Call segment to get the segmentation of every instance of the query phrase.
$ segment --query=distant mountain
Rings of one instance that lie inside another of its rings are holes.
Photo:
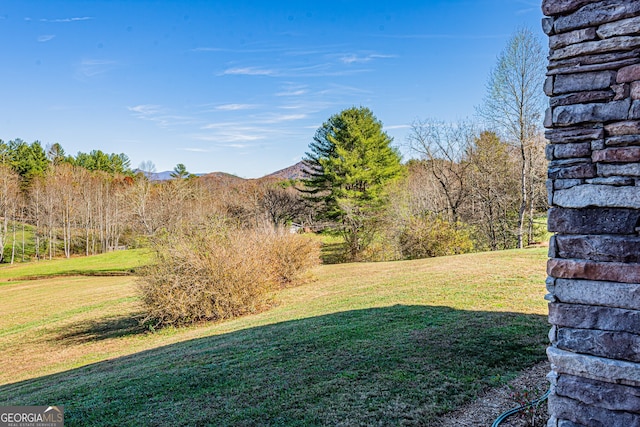
[[[303,162],[299,162],[293,165],[264,176],[258,179],[296,180],[302,179],[307,177],[303,170]],[[212,173],[200,174],[195,174],[199,177],[207,181],[229,183],[236,183],[247,179],[223,172],[210,172]],[[152,181],[166,181],[172,179],[171,175],[174,171],[164,171],[160,172],[145,172],[145,175]],[[133,173],[140,172],[136,168]]]
[[[244,180],[244,178],[239,177],[235,175],[224,172],[218,172],[213,172],[199,175],[202,177],[211,178],[229,179],[234,180]]]
[[[141,172],[151,181],[163,181],[170,180],[171,176],[169,175],[174,171],[152,172],[144,172],[139,169],[135,169],[134,168],[133,173],[137,174],[137,173]]]
[[[240,181],[245,181],[245,179],[228,173],[222,172],[214,172],[200,175],[200,179],[211,182],[218,182],[231,184],[236,183]]]
[[[174,171],[164,171],[160,172],[143,172],[145,176],[151,181],[165,181],[173,179],[171,175]],[[135,173],[142,172],[138,169],[134,169],[133,172]],[[202,176],[205,174],[194,174],[197,176]]]
[[[171,174],[173,171],[165,171],[161,172],[155,172],[147,173],[147,178],[151,181],[164,181],[172,179]]]
[[[304,166],[302,161],[293,165],[270,174],[263,177],[264,178],[273,178],[285,180],[297,180],[307,178],[307,174],[304,173]]]

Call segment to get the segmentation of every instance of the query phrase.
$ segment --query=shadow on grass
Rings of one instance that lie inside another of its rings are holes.
[[[83,321],[65,327],[61,333],[51,338],[51,341],[62,342],[67,345],[76,345],[82,343],[141,334],[149,331],[140,323],[143,313],[131,316],[120,316],[90,321]]]
[[[398,306],[349,311],[269,325],[174,344],[52,375],[0,387],[0,405],[64,405],[66,426],[102,425],[267,426],[360,425],[434,425],[437,416],[450,411],[474,398],[486,388],[501,384],[523,369],[545,359],[547,326],[546,316],[511,313],[465,311],[446,307]],[[131,324],[117,319],[109,325],[91,330],[98,331],[128,330]]]
[[[321,248],[321,253],[320,257],[323,264],[336,264],[345,262],[345,247],[344,243],[324,243]]]

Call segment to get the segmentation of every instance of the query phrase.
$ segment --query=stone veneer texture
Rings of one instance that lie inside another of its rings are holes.
[[[640,51],[640,0],[542,0],[543,29],[549,37],[549,64],[544,90],[550,101],[545,120],[549,166],[547,186],[550,206],[547,228],[555,233],[550,242],[547,281],[551,345],[547,352],[552,365],[549,427],[599,426],[616,427],[640,427]]]

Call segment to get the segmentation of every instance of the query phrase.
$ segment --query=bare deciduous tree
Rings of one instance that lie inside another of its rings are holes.
[[[455,223],[460,220],[460,212],[469,195],[470,190],[468,153],[475,137],[475,130],[472,123],[465,121],[457,123],[449,123],[428,119],[426,120],[415,120],[408,138],[411,149],[420,155],[424,161],[423,164],[438,184],[439,190],[447,202],[447,217],[450,222]]]
[[[2,261],[4,256],[4,250],[7,240],[9,229],[9,221],[12,220],[15,222],[14,216],[17,208],[17,201],[19,194],[19,176],[8,167],[4,165],[0,165],[0,213],[2,222],[0,226],[0,261]]]
[[[518,248],[523,246],[525,215],[531,202],[531,189],[530,184],[533,146],[540,131],[543,102],[542,84],[544,79],[546,58],[541,43],[529,29],[522,28],[512,36],[503,52],[499,55],[496,66],[490,74],[487,86],[487,94],[483,104],[478,110],[481,117],[488,121],[504,139],[518,148],[520,153],[520,204],[518,226]]]
[[[519,201],[518,182],[518,163],[514,157],[513,148],[501,141],[495,133],[485,131],[476,139],[470,155],[470,160],[473,166],[470,172],[470,179],[474,182],[472,194],[472,210],[467,221],[475,226],[480,238],[491,250],[506,249],[513,247]]]

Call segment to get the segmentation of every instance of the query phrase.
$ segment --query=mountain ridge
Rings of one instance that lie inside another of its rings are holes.
[[[255,180],[268,179],[295,180],[303,179],[308,176],[304,172],[304,165],[303,160],[299,162],[286,168],[281,169],[258,178],[243,178],[229,173],[218,171],[213,172],[196,174],[199,177],[207,179],[215,179],[228,181],[257,179]],[[172,179],[171,175],[174,171],[164,171],[160,172],[146,173],[151,181],[166,181]]]

